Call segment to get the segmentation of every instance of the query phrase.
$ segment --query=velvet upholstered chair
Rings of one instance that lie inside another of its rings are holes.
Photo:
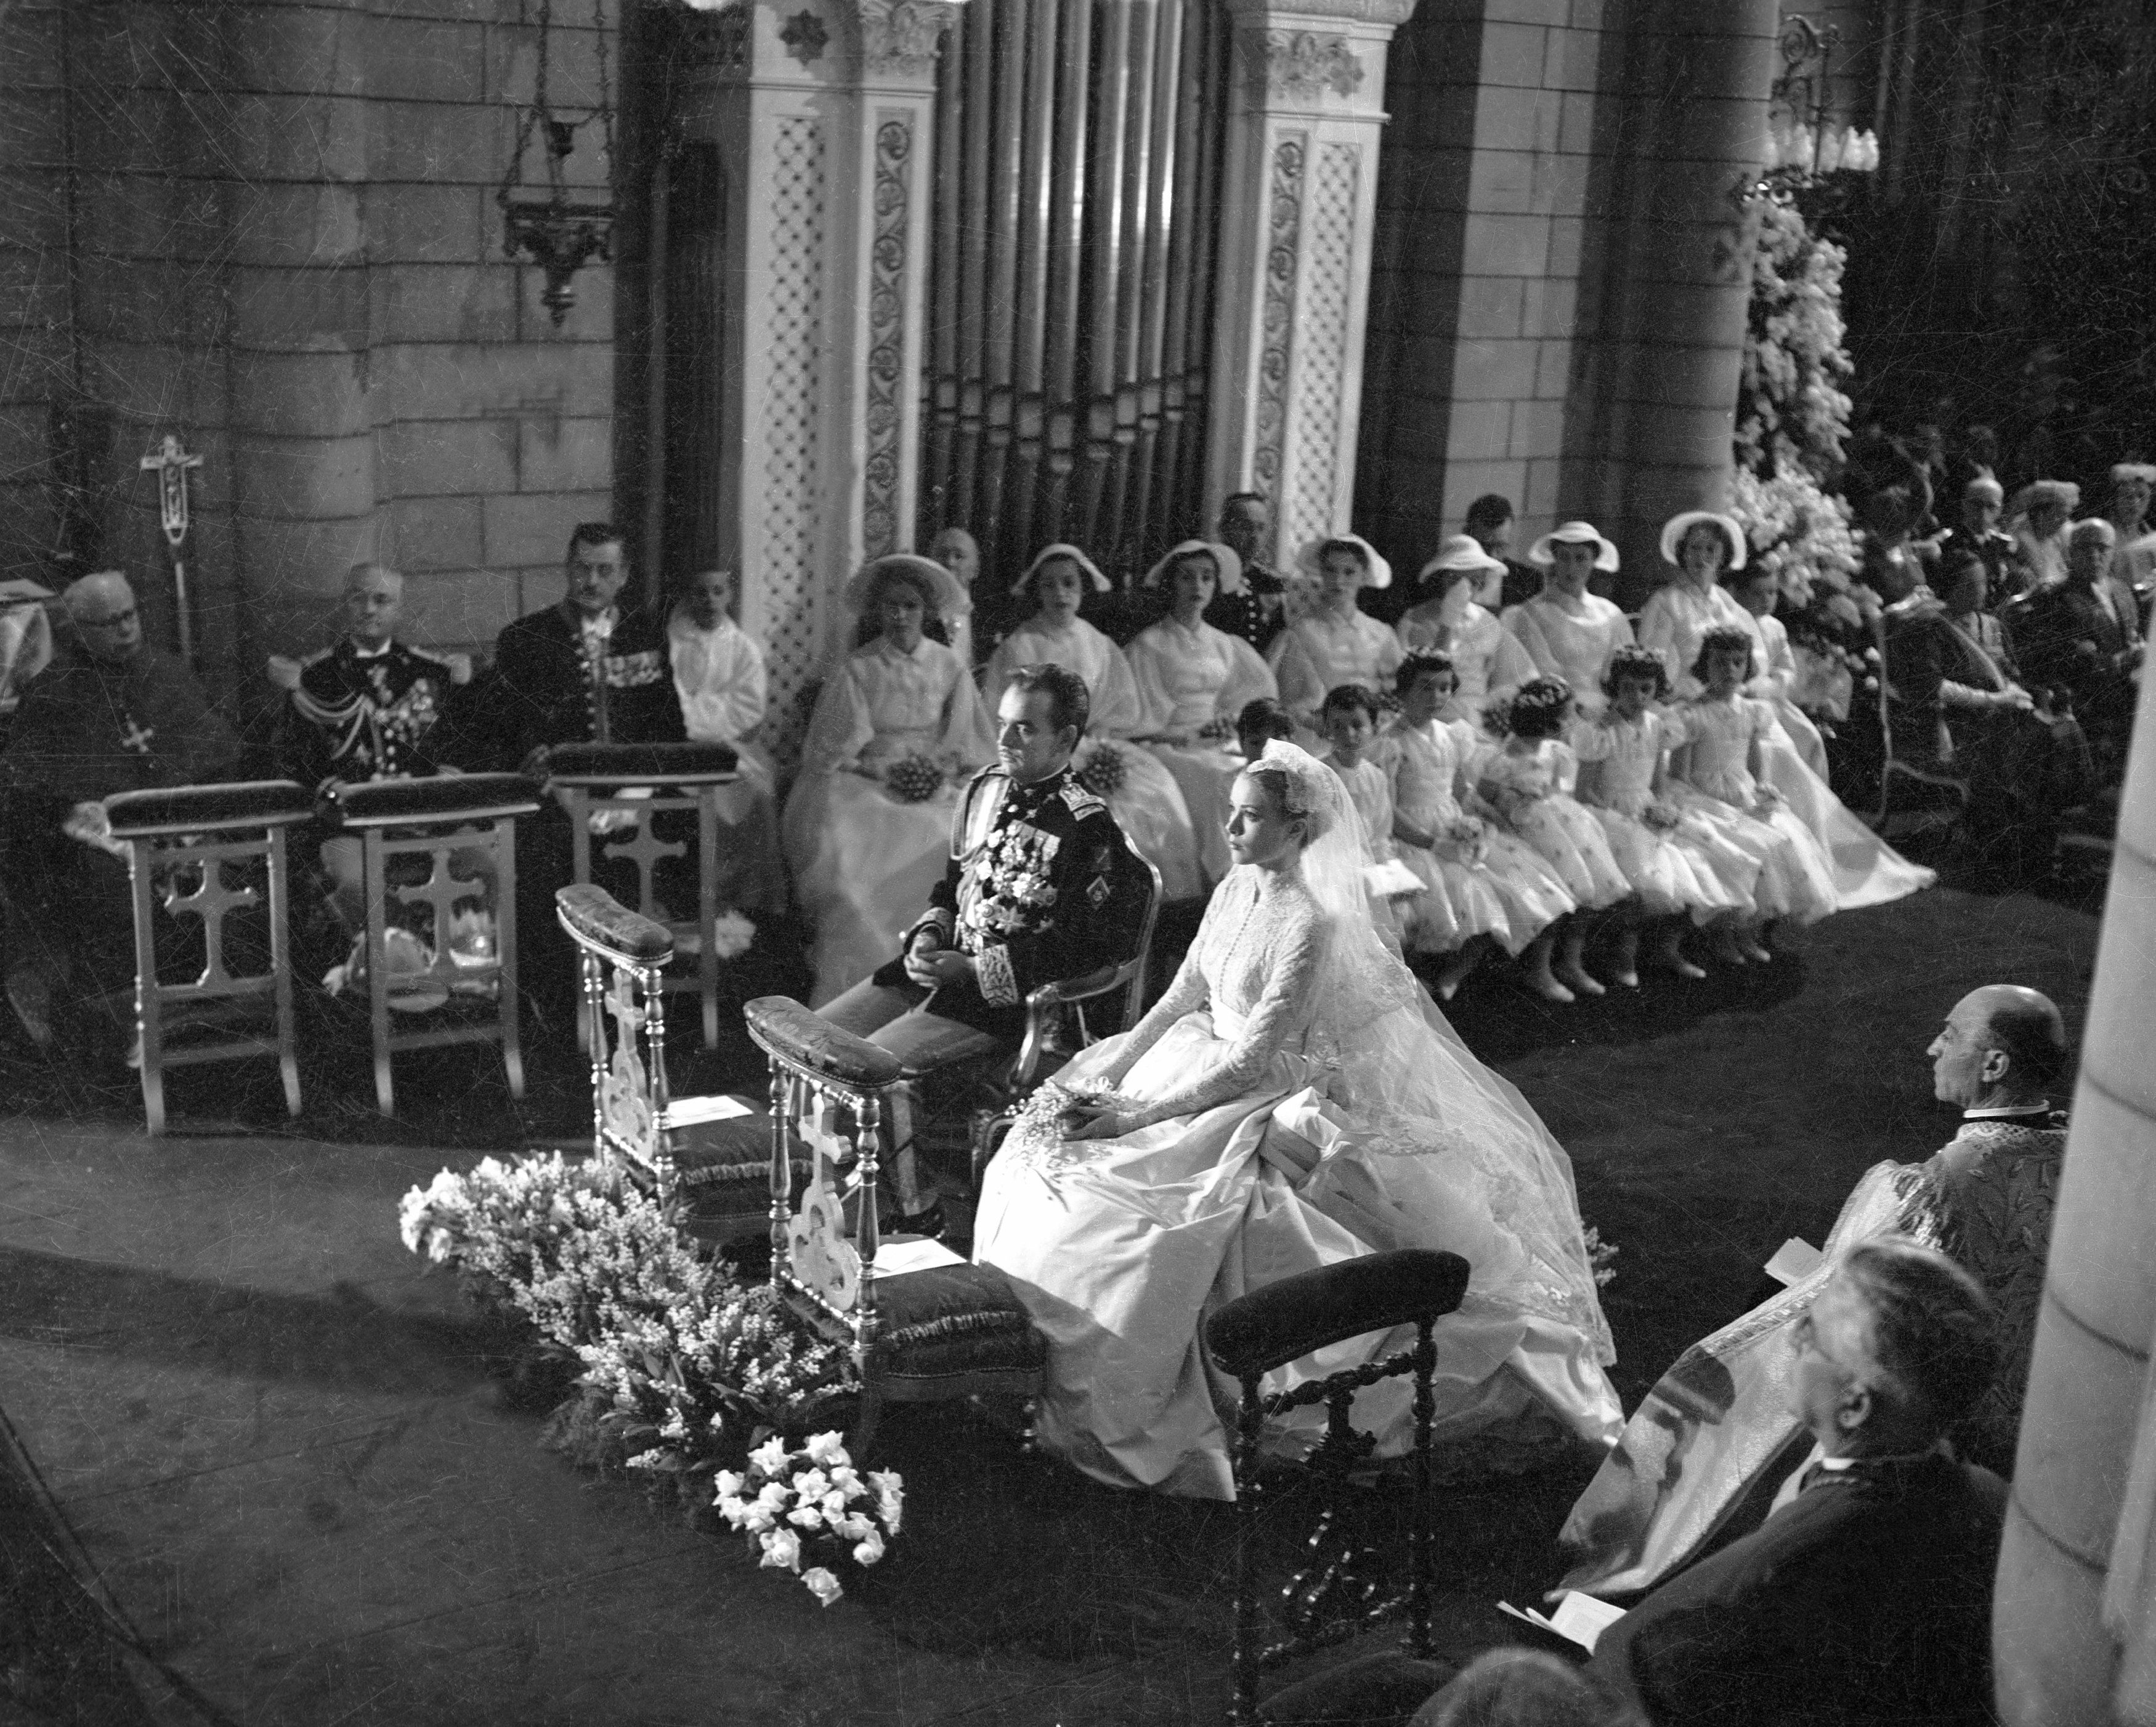
[[[1206,1321],[1204,1340],[1214,1366],[1240,1384],[1234,1455],[1238,1516],[1232,1721],[1241,1727],[1270,1718],[1256,1699],[1261,1674],[1299,1654],[1346,1641],[1404,1612],[1409,1623],[1404,1658],[1387,1658],[1388,1671],[1360,1682],[1379,1690],[1389,1676],[1434,1690],[1444,1674],[1425,1666],[1431,1654],[1433,1430],[1436,1321],[1457,1308],[1466,1289],[1471,1268],[1458,1254],[1407,1248],[1358,1258],[1277,1281],[1225,1304]],[[1322,1403],[1328,1412],[1325,1435],[1307,1461],[1325,1501],[1315,1530],[1306,1544],[1306,1562],[1281,1592],[1281,1624],[1270,1634],[1261,1616],[1255,1549],[1267,1491],[1258,1473],[1260,1442],[1266,1419]],[[1372,1545],[1359,1534],[1350,1475],[1367,1461],[1375,1441],[1353,1429],[1349,1416],[1355,1391],[1381,1379],[1412,1374],[1415,1428],[1405,1588],[1383,1589]],[[1266,1393],[1265,1376],[1331,1344],[1412,1325],[1417,1334],[1413,1347],[1282,1391]]]

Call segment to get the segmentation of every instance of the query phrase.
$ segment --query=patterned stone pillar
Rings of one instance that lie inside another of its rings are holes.
[[[1414,0],[1298,0],[1294,5],[1228,0],[1236,18],[1219,281],[1221,310],[1215,337],[1209,505],[1229,491],[1255,488],[1273,499],[1278,561],[1309,536],[1350,526],[1374,216],[1387,44]]]
[[[839,592],[861,558],[908,545],[917,473],[918,413],[937,52],[954,8],[948,0],[757,0],[701,19],[694,89],[683,108],[685,125],[717,143],[727,182],[726,347],[730,387],[719,433],[721,536],[742,576],[742,625],[765,645],[773,700],[766,735],[783,756],[799,738],[803,703],[835,643]]]

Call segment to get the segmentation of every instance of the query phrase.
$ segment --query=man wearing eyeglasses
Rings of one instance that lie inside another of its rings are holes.
[[[103,800],[122,792],[219,781],[233,776],[241,747],[231,729],[211,709],[187,668],[146,644],[134,592],[119,571],[84,576],[63,593],[67,629],[52,662],[24,690],[10,746],[0,757],[0,899],[6,916],[6,995],[24,1033],[42,1048],[53,1042],[52,1014],[55,999],[123,1004],[131,999],[134,976],[132,925],[126,852],[110,836]]]

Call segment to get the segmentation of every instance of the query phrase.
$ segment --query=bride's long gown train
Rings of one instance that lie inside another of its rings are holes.
[[[1477,1063],[1406,973],[1378,1018],[1339,1012],[1325,961],[1329,921],[1298,879],[1268,884],[1246,866],[1222,883],[1174,984],[1136,1029],[1087,1050],[1059,1076],[1063,1089],[1111,1089],[1133,1104],[1173,1104],[1173,1115],[1118,1139],[1065,1140],[1055,1130],[1056,1096],[1045,1091],[989,1168],[977,1218],[976,1258],[1010,1274],[1051,1346],[1039,1434],[1045,1447],[1100,1480],[1198,1496],[1232,1498],[1227,1425],[1235,1387],[1208,1368],[1198,1336],[1204,1315],[1236,1295],[1308,1268],[1409,1245],[1458,1251],[1474,1269],[1466,1301],[1439,1326],[1439,1437],[1450,1442],[1476,1434],[1533,1446],[1568,1432],[1606,1446],[1622,1419],[1603,1366],[1613,1357],[1584,1250],[1568,1161],[1517,1091]],[[1394,1378],[1358,1395],[1356,1423],[1378,1434],[1381,1455],[1404,1450],[1410,1433],[1409,1381]],[[1409,1343],[1412,1335],[1355,1339],[1281,1370],[1278,1385],[1324,1374]]]

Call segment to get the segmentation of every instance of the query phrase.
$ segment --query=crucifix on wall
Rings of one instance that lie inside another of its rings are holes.
[[[186,561],[186,543],[190,527],[187,472],[202,465],[203,458],[187,452],[178,437],[167,433],[158,450],[140,459],[140,469],[158,474],[161,522],[170,551],[173,572],[179,650],[183,659],[193,664],[192,630]]]

